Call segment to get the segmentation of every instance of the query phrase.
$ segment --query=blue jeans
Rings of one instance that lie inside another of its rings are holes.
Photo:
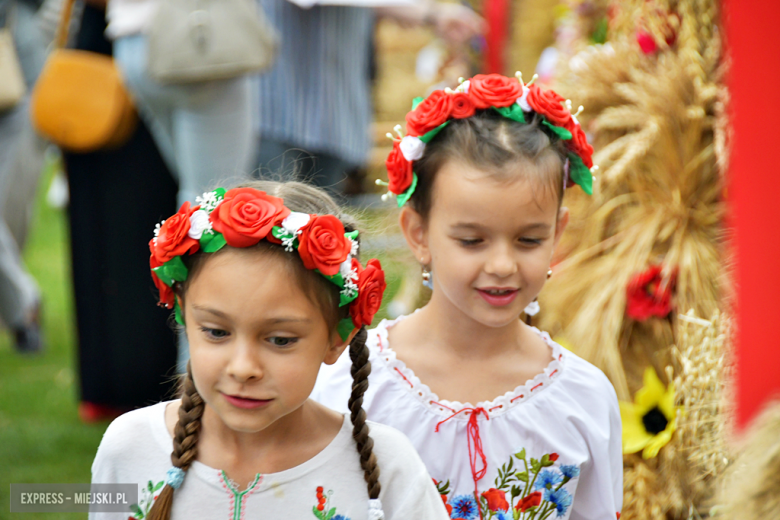
[[[188,201],[193,202],[196,196],[225,183],[228,178],[247,179],[254,160],[250,80],[248,76],[224,80],[172,85],[161,84],[150,78],[147,72],[147,36],[139,34],[120,38],[114,42],[114,57],[139,112],[146,122],[163,157],[179,182],[178,204]]]

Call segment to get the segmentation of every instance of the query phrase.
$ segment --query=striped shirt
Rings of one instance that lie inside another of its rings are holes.
[[[369,66],[374,25],[374,11],[368,8],[333,6],[316,6],[306,10],[284,0],[258,0],[269,21],[278,31],[280,38],[279,52],[271,69],[258,77],[259,109],[258,129],[261,138],[283,142],[313,152],[324,152],[360,166],[367,162],[371,146],[369,128],[372,116],[371,89]]]

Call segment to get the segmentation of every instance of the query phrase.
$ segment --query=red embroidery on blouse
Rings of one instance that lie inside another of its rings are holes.
[[[514,402],[516,400],[524,397],[524,394],[520,394],[520,395],[515,397],[510,400],[510,403]]]
[[[414,387],[413,382],[412,384],[396,366],[394,369],[394,370],[398,372],[398,373],[412,388]]]
[[[487,420],[489,420],[488,412],[481,407],[476,408],[464,408],[454,413],[449,417],[441,421],[436,425],[435,432],[438,432],[441,425],[459,414],[463,412],[470,416],[467,427],[467,434],[469,458],[472,476],[475,488],[475,497],[479,497],[478,485],[478,481],[485,476],[487,469],[487,461],[482,446],[482,441],[480,436],[478,418],[480,414],[484,414]],[[479,471],[476,470],[477,460],[477,456],[481,457],[482,467]],[[481,508],[480,509],[480,520],[483,518]]]
[[[530,391],[534,391],[535,389],[540,387],[543,386],[543,382],[541,382],[531,388]]]
[[[377,337],[379,346],[379,350],[381,353],[384,349],[384,346],[382,341],[381,334],[377,334]]]

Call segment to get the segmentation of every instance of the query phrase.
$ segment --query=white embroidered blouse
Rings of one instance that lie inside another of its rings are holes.
[[[547,333],[536,331],[550,348],[551,359],[543,373],[490,402],[480,402],[475,405],[440,399],[398,358],[388,343],[388,328],[404,317],[391,321],[385,320],[369,333],[368,342],[372,370],[363,406],[370,420],[389,425],[405,433],[417,450],[435,481],[452,519],[545,520],[550,517],[577,520],[615,520],[622,506],[622,478],[621,421],[615,390],[601,371],[551,340]],[[334,409],[345,411],[350,385],[350,361],[346,352],[333,366],[326,366],[321,370],[312,398]]]

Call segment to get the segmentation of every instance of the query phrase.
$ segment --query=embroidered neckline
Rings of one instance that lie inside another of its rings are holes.
[[[439,415],[447,416],[466,408],[483,408],[491,417],[499,415],[530,399],[552,384],[560,375],[564,367],[564,349],[552,340],[547,332],[531,327],[551,350],[551,360],[543,371],[516,388],[490,401],[480,401],[475,405],[441,399],[408,368],[402,360],[398,359],[394,350],[390,347],[388,339],[388,329],[406,317],[401,316],[393,320],[382,320],[375,329],[370,332],[369,342],[376,348],[376,354],[387,367],[393,380],[412,394],[423,406]],[[468,421],[470,414],[458,415],[454,420]]]

